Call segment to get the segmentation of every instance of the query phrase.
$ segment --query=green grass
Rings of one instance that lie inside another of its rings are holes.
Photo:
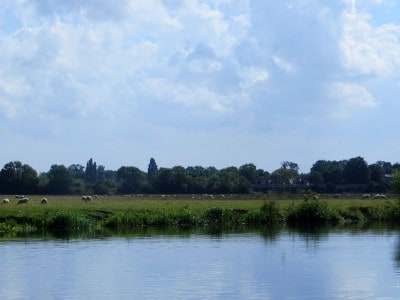
[[[400,222],[400,205],[398,200],[362,200],[358,197],[342,199],[324,198],[313,200],[304,201],[302,195],[232,195],[217,195],[213,197],[193,195],[161,196],[163,195],[125,197],[121,196],[99,197],[89,202],[82,201],[80,196],[47,196],[48,204],[40,204],[41,196],[29,196],[29,203],[17,205],[17,198],[5,195],[1,199],[8,197],[11,203],[0,206],[0,232],[36,232],[44,230],[60,232],[65,231],[70,232],[86,230],[94,231],[103,228],[115,230],[127,230],[142,226],[173,226],[185,228],[198,226],[207,227],[223,227],[249,225],[254,226],[263,226],[277,224],[327,223],[331,224],[382,221]]]

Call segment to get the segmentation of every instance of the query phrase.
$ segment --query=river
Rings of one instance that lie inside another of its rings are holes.
[[[242,230],[206,233],[199,231],[161,232],[145,231],[120,235],[102,235],[55,238],[45,235],[33,237],[0,238],[0,268],[1,274],[0,299],[400,299],[400,231],[393,229],[361,229],[349,228],[343,229],[295,230],[287,229]]]

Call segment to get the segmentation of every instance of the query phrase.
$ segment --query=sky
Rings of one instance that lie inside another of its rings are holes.
[[[47,172],[53,164],[85,164],[90,158],[111,171],[123,166],[135,166],[146,172],[150,158],[154,157],[159,167],[188,166],[213,166],[218,169],[250,163],[270,172],[280,167],[282,161],[295,161],[306,174],[317,160],[341,160],[361,156],[370,164],[380,161],[399,162],[400,128],[400,21],[400,0],[264,0],[167,0],[163,1],[95,0],[2,0],[0,6],[0,166],[16,160],[29,165],[39,172]]]

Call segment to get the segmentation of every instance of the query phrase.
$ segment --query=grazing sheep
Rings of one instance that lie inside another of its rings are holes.
[[[371,199],[386,199],[387,201],[388,197],[386,195],[382,194],[378,194],[374,195]]]
[[[82,200],[87,202],[92,200],[92,196],[84,195],[83,197],[82,195]]]
[[[48,202],[47,198],[45,197],[41,199],[41,204],[47,204]]]
[[[369,194],[363,194],[362,197],[362,199],[370,199],[371,197],[371,195]]]
[[[4,198],[6,199],[3,199],[1,204],[3,205],[4,204],[8,204],[9,203],[9,199],[8,198]]]
[[[314,195],[313,198],[313,200],[318,200],[319,198],[319,196],[318,195]]]
[[[25,198],[21,198],[18,202],[17,204],[27,204],[29,200],[29,198],[23,197]]]

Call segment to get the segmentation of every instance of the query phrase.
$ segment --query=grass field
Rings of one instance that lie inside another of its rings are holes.
[[[243,225],[262,226],[274,223],[320,223],[327,222],[332,223],[385,221],[396,222],[400,221],[400,206],[396,196],[389,200],[362,200],[360,196],[338,198],[322,197],[318,200],[312,200],[304,201],[302,195],[275,195],[253,194],[248,195],[146,195],[97,197],[88,202],[82,201],[80,196],[45,196],[48,200],[48,204],[41,204],[42,196],[28,196],[29,200],[28,204],[17,204],[18,200],[14,196],[3,195],[1,199],[8,198],[11,202],[0,206],[0,232],[52,230],[95,230],[99,228],[126,229],[142,226],[180,226],[184,227],[203,226],[230,226]]]

